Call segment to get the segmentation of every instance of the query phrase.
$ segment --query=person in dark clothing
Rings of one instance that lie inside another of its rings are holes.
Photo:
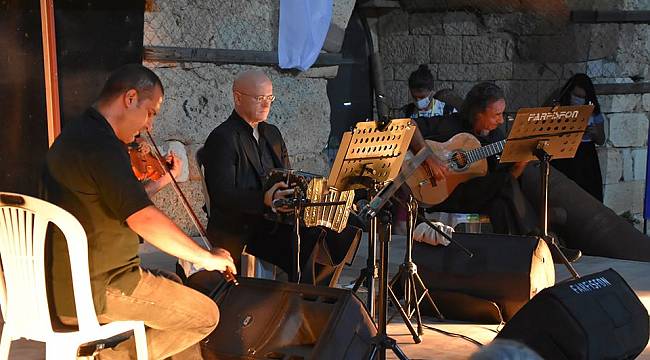
[[[414,101],[402,107],[400,111],[406,117],[414,119],[420,117],[430,117],[450,114],[458,111],[453,104],[444,102],[439,95],[444,95],[451,98],[449,91],[440,91],[434,94],[434,77],[426,64],[421,64],[417,70],[411,73],[408,79],[408,84],[410,93]]]
[[[87,235],[90,279],[94,304],[99,321],[103,323],[119,320],[143,320],[146,326],[148,351],[151,358],[200,358],[199,341],[213,331],[219,319],[218,307],[211,299],[158,273],[140,268],[139,237],[169,254],[191,262],[209,270],[236,270],[229,253],[222,249],[205,250],[196,244],[163,213],[153,205],[144,186],[135,177],[126,147],[141,130],[150,129],[163,101],[163,86],[156,74],[139,64],[125,65],[111,74],[95,104],[86,111],[81,118],[67,124],[46,155],[44,182],[48,200],[70,212],[80,221]],[[52,257],[50,286],[55,310],[62,324],[76,325],[76,313],[72,293],[72,281],[66,241],[61,232],[54,229],[50,243]],[[134,339],[130,339],[98,353],[102,359],[136,358]],[[171,179],[167,178],[151,185],[150,190],[158,189]]]
[[[599,201],[603,202],[603,190],[601,170],[595,145],[603,145],[605,141],[604,124],[604,116],[601,111],[592,80],[585,74],[576,74],[567,81],[561,92],[563,96],[558,100],[561,105],[580,105],[591,104],[595,106],[581,143],[574,158],[553,160],[550,164],[574,181]]]
[[[528,234],[537,231],[537,219],[534,210],[521,192],[517,180],[527,163],[523,162],[505,166],[498,164],[497,156],[492,156],[487,159],[489,172],[486,176],[474,178],[458,186],[445,201],[435,206],[435,210],[449,212],[475,212],[489,215],[495,232],[509,234]],[[421,118],[415,119],[419,130],[425,138],[439,142],[445,142],[458,133],[469,133],[475,136],[483,146],[505,139],[505,134],[499,126],[503,123],[503,113],[506,107],[503,91],[497,86],[491,83],[482,83],[473,87],[467,95],[460,112],[434,119]]]
[[[272,83],[264,73],[257,71],[247,71],[238,76],[233,85],[233,94],[235,109],[226,121],[215,128],[208,137],[202,152],[202,160],[205,171],[205,178],[210,204],[210,212],[207,230],[210,239],[213,243],[230,251],[235,257],[236,263],[244,248],[248,253],[278,266],[284,270],[292,280],[296,280],[295,265],[294,231],[292,225],[277,223],[274,219],[277,213],[290,213],[293,209],[274,206],[274,200],[289,198],[294,192],[285,182],[277,182],[266,191],[263,187],[263,180],[272,168],[288,169],[290,165],[286,145],[278,128],[266,122],[274,98]],[[358,241],[356,229],[348,228],[338,235],[317,227],[301,229],[301,266],[307,275],[314,265],[315,257],[324,256],[330,260],[318,274],[312,273],[312,280],[323,278],[321,272],[335,272],[348,258],[349,252]]]

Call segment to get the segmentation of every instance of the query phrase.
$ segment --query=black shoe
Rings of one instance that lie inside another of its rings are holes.
[[[567,248],[559,245],[559,249],[569,262],[573,263],[574,262],[581,258],[582,254],[580,250],[579,249],[575,249]],[[562,264],[562,261],[560,257],[553,251],[551,251],[552,256],[555,264]]]

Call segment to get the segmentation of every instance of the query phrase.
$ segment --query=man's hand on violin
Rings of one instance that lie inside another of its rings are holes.
[[[168,154],[166,155],[165,160],[167,164],[169,171],[174,178],[176,179],[181,175],[182,167],[183,164],[181,159],[179,158],[177,154],[170,150]]]
[[[210,251],[210,255],[201,266],[207,270],[212,271],[214,270],[224,272],[227,268],[234,274],[236,274],[236,268],[233,260],[230,253],[226,250],[221,248],[214,248]]]
[[[295,189],[289,187],[285,182],[278,182],[271,187],[264,195],[264,204],[278,212],[289,213],[293,211],[293,208],[285,206],[277,208],[273,206],[273,200],[282,199],[286,199],[292,197]]]

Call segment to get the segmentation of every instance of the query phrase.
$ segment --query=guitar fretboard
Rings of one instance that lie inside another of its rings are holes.
[[[466,152],[469,164],[474,162],[502,152],[504,148],[506,140],[502,140],[476,149],[474,149]]]

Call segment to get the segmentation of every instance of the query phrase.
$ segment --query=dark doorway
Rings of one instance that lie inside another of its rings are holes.
[[[352,14],[346,29],[341,51],[345,58],[355,58],[355,64],[339,66],[337,77],[328,81],[327,92],[330,103],[331,113],[330,118],[331,130],[328,142],[328,154],[331,163],[338,149],[343,133],[360,121],[364,121],[372,117],[372,92],[370,86],[370,77],[369,54],[365,31],[356,9]]]

